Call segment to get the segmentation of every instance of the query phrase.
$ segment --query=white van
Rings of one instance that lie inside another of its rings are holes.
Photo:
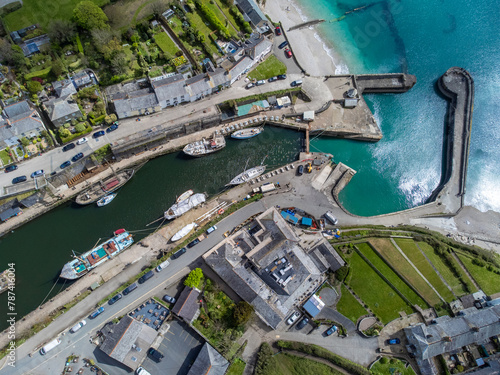
[[[84,320],[82,320],[82,321],[78,323],[69,330],[71,331],[69,332],[74,333],[80,329],[85,325],[86,325],[86,321]]]
[[[170,263],[169,262],[168,260],[161,263],[161,264],[156,267],[156,271],[159,272],[163,270],[164,268],[168,267]]]
[[[334,225],[336,225],[338,222],[338,220],[336,219],[331,211],[327,211],[329,212],[326,212],[324,216]]]
[[[61,339],[57,338],[50,342],[40,349],[40,353],[41,355],[45,355],[47,352],[51,350],[57,346],[61,343]]]
[[[137,368],[136,373],[138,375],[152,375],[149,372],[142,367],[138,367],[140,368]]]

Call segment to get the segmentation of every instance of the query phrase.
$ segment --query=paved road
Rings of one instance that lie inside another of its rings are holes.
[[[318,318],[321,318],[335,321],[343,325],[345,329],[346,329],[348,333],[354,333],[356,330],[356,326],[352,321],[341,314],[339,312],[328,307],[324,307],[321,311],[318,316]]]

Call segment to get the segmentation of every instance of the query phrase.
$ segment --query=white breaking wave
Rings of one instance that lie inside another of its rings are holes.
[[[497,174],[492,170],[491,165],[489,168],[485,166],[481,170],[477,179],[479,186],[473,186],[469,189],[467,189],[465,197],[466,205],[470,205],[483,212],[487,212],[489,209],[500,213],[500,182]]]
[[[334,49],[329,47],[328,45],[321,37],[316,31],[314,34],[315,39],[319,41],[322,45],[324,50],[332,61],[335,67],[335,75],[345,74],[349,74],[349,69],[346,63],[340,60],[340,58],[336,58],[334,55]]]
[[[436,181],[439,181],[440,175],[434,170],[430,169],[428,170],[422,170],[418,173],[410,172],[412,171],[407,172],[405,176],[402,176],[399,182],[398,189],[404,193],[407,202],[410,207],[414,207],[423,204],[428,198],[436,186]]]

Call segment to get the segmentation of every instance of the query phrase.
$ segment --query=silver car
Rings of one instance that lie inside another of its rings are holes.
[[[289,325],[291,325],[300,317],[300,313],[297,311],[296,311],[292,313],[292,314],[288,319],[286,323]]]

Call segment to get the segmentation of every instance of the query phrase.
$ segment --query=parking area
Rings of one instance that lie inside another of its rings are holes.
[[[170,374],[183,375],[187,374],[192,364],[200,351],[204,341],[196,332],[185,323],[176,319],[169,322],[170,327],[163,340],[157,350],[163,354],[164,358],[158,363],[154,362],[151,358],[147,357],[141,365],[152,374]]]

